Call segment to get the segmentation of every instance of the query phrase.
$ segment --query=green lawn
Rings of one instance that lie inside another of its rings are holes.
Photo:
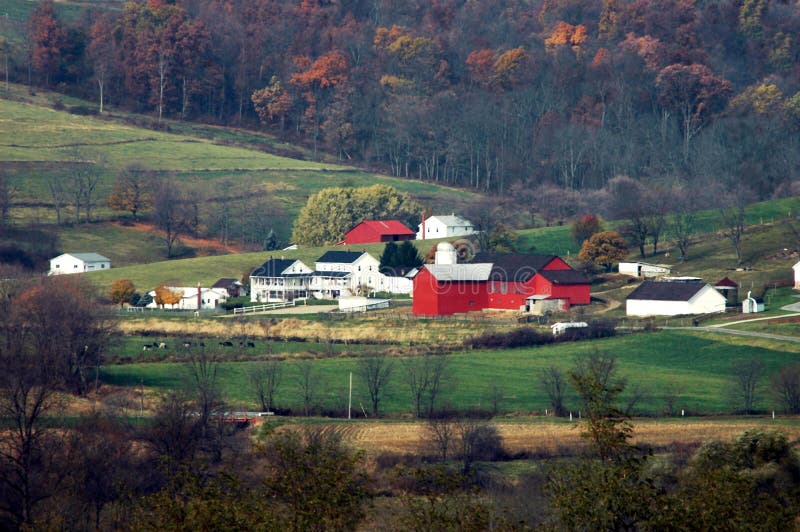
[[[554,365],[566,370],[572,367],[576,355],[588,353],[595,349],[612,353],[618,357],[620,373],[628,379],[629,388],[640,387],[645,393],[637,409],[641,413],[661,413],[664,409],[667,390],[674,390],[679,399],[675,405],[692,413],[726,413],[736,409],[730,395],[733,361],[759,358],[765,365],[765,380],[781,367],[800,359],[800,346],[781,342],[679,331],[665,331],[656,333],[631,335],[592,342],[568,343],[553,346],[495,351],[473,351],[450,355],[450,371],[453,376],[442,396],[441,403],[463,409],[475,407],[488,408],[495,393],[501,394],[500,408],[506,412],[543,411],[547,404],[537,376],[542,369]],[[329,409],[345,406],[350,371],[354,372],[354,405],[368,407],[368,395],[357,373],[357,359],[340,357],[317,360],[313,362],[322,377],[317,391],[320,403]],[[102,369],[105,382],[126,386],[144,385],[164,391],[186,385],[186,371],[181,364],[160,363],[111,366]],[[254,407],[255,401],[246,376],[254,362],[232,362],[221,364],[219,376],[225,398],[234,405]],[[410,403],[401,363],[397,360],[384,404],[385,411],[394,415],[409,412]],[[279,405],[299,407],[298,362],[290,360],[284,363],[284,375],[277,401]],[[770,410],[777,405],[763,390],[758,403],[759,409]],[[578,402],[571,396],[567,402],[573,409]]]

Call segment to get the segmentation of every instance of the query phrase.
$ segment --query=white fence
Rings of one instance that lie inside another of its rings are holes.
[[[261,312],[296,306],[296,299],[289,302],[280,302],[251,306],[242,307],[233,309],[234,315]]]

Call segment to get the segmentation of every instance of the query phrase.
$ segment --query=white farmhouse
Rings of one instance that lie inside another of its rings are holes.
[[[80,273],[92,271],[106,270],[111,268],[111,260],[97,253],[65,253],[50,260],[50,267],[48,275],[54,275]]]
[[[308,297],[308,289],[313,271],[301,261],[293,259],[275,259],[271,258],[250,274],[250,294],[251,302],[274,302],[291,301]]]
[[[418,226],[418,230],[416,239],[419,240],[456,237],[470,235],[475,233],[475,229],[472,223],[462,217],[452,214],[450,215],[435,215],[423,220]]]
[[[401,276],[388,276],[379,271],[380,262],[367,252],[335,251],[328,251],[315,262],[315,271],[311,279],[310,290],[315,297],[324,298],[333,298],[357,295],[362,287],[370,291],[374,291],[407,294],[412,292],[413,286],[411,279]]]
[[[194,310],[199,310],[214,309],[228,300],[228,294],[227,290],[220,288],[210,288],[195,286],[189,287],[165,287],[171,291],[182,295],[179,302],[173,305],[169,305],[169,309]],[[147,305],[147,308],[158,308],[159,306],[155,301],[156,291],[153,290],[147,293],[153,298],[153,301]]]
[[[626,315],[631,316],[666,316],[720,313],[725,312],[726,299],[710,285],[706,283],[693,281],[677,281],[667,282],[645,281],[629,295],[626,302]]]

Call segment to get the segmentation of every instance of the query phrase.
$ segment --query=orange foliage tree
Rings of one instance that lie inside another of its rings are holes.
[[[183,296],[183,291],[179,290],[173,290],[165,285],[161,285],[155,289],[155,295],[154,300],[157,305],[164,307],[164,305],[174,305],[179,303]]]
[[[129,302],[135,291],[134,283],[128,279],[118,279],[113,282],[109,293],[109,297],[113,303],[118,304],[122,307],[125,303]]]
[[[626,257],[627,250],[624,238],[618,232],[612,231],[607,231],[593,234],[589,239],[585,240],[579,254],[579,259],[583,261],[590,262],[598,266],[603,267],[606,271],[610,271],[613,265]]]

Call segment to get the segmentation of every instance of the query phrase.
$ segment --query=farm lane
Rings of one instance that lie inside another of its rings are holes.
[[[792,342],[796,343],[800,342],[800,338],[752,331],[745,331],[734,329],[727,329],[716,326],[708,326],[706,327],[660,327],[661,329],[668,330],[676,330],[699,331],[718,333],[733,335],[755,337],[769,339]],[[754,320],[745,320],[748,321],[756,321]],[[745,323],[743,322],[735,322],[738,323]]]

